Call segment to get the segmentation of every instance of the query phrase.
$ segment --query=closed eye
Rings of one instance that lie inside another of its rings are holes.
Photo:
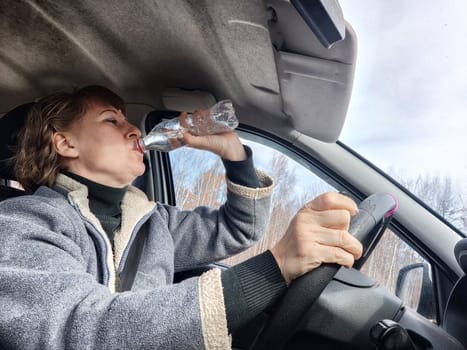
[[[105,122],[111,123],[112,124],[117,125],[118,122],[117,119],[113,118],[107,118],[109,119],[105,119]]]

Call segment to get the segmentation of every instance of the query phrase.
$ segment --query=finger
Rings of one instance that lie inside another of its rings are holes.
[[[186,119],[187,115],[187,112],[181,112],[178,117],[181,125],[183,128],[187,128],[188,127]]]
[[[175,149],[183,146],[186,144],[184,140],[183,136],[180,136],[176,138],[169,138],[168,141],[170,145],[171,149]]]
[[[186,145],[192,145],[197,142],[196,141],[197,136],[192,135],[190,132],[184,132],[183,135],[183,140]]]
[[[322,246],[327,246],[337,248],[344,250],[350,254],[356,259],[360,258],[362,254],[362,244],[356,238],[346,231],[340,230],[336,230],[323,228],[321,231],[315,232],[313,237],[316,242]]]
[[[352,267],[355,261],[355,257],[347,251],[343,249],[336,247],[331,247],[323,246],[323,263],[335,263],[347,267]]]
[[[215,150],[218,145],[219,142],[216,142],[215,138],[211,135],[200,136],[194,135],[189,132],[184,132],[183,135],[183,140],[185,144],[193,148],[194,148],[211,151],[211,150]]]
[[[358,211],[357,205],[350,197],[334,192],[328,192],[318,196],[311,201],[305,204],[305,208],[307,208],[319,211],[334,209],[344,209],[349,211],[351,215],[355,215]]]
[[[343,249],[337,247],[333,247],[322,245],[317,244],[314,250],[314,255],[310,260],[308,264],[311,269],[315,268],[319,266],[324,263],[332,264],[333,263],[341,265],[347,267],[352,267],[355,261],[355,257],[347,251]]]
[[[190,146],[196,148],[205,149],[209,149],[216,145],[216,137],[214,137],[219,135],[204,135],[202,136],[198,135],[194,135],[188,131],[184,131],[186,132],[183,132],[183,138],[185,143]]]
[[[344,209],[334,210],[318,211],[310,209],[303,208],[299,214],[302,221],[306,223],[313,224],[317,224],[324,227],[337,229],[348,230],[351,216],[349,211]]]

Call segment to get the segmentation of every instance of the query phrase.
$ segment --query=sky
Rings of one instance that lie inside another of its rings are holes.
[[[464,17],[467,12],[467,0],[436,1],[432,0],[339,0],[346,19],[357,33],[358,49],[354,86],[347,118],[340,139],[384,170],[392,169],[413,176],[422,173],[455,177],[467,192],[467,22]]]

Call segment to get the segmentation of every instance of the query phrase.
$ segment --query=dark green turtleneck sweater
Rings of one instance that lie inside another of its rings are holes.
[[[64,171],[65,174],[85,185],[88,187],[88,197],[90,210],[99,220],[102,226],[109,238],[110,242],[113,242],[115,231],[121,224],[121,202],[126,192],[127,188],[126,186],[122,188],[109,187],[92,181],[79,175],[70,172]]]

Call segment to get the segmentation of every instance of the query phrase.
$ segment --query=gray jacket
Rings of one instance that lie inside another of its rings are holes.
[[[264,174],[258,173],[262,188],[255,189],[244,187],[227,181],[227,202],[218,210],[202,207],[187,211],[149,201],[144,193],[133,187],[129,188],[122,202],[122,224],[115,236],[114,250],[97,218],[89,210],[86,187],[61,173],[54,188],[42,187],[33,194],[0,202],[0,343],[3,348],[26,349],[224,349],[230,348],[219,269],[215,269],[177,284],[172,283],[175,272],[208,264],[240,252],[260,239],[267,227],[272,180]]]

